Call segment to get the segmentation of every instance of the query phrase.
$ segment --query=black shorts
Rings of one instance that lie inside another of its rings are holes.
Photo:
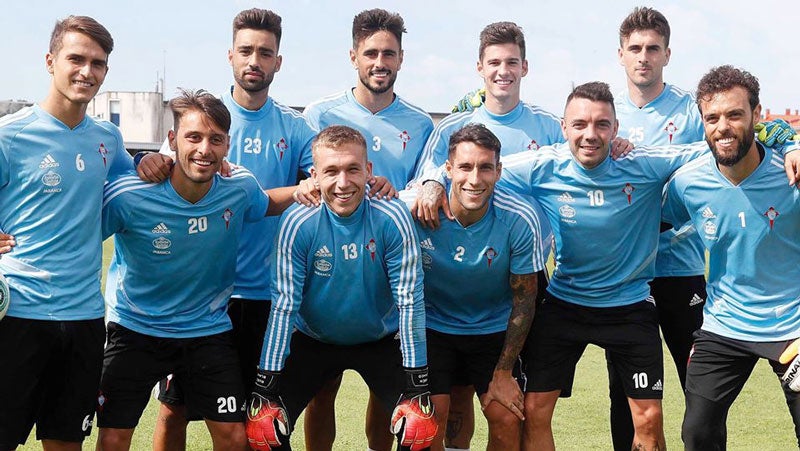
[[[269,300],[255,300],[231,298],[228,305],[228,314],[233,325],[232,334],[235,348],[238,352],[243,386],[248,395],[252,389],[260,357],[271,305]],[[169,379],[165,378],[159,381],[156,396],[159,401],[172,405],[185,405],[180,379],[179,375],[171,375]],[[187,412],[187,418],[191,420],[199,420],[203,417],[191,412]]]
[[[527,362],[528,392],[543,392],[559,390],[570,394],[577,362],[588,344],[594,344],[608,351],[610,365],[621,379],[627,396],[636,399],[661,399],[663,394],[663,356],[655,305],[647,300],[620,307],[596,308],[582,306],[564,301],[548,295],[536,311],[525,358]]]
[[[293,425],[309,402],[328,381],[336,378],[346,369],[357,371],[371,391],[377,396],[387,415],[390,415],[400,396],[404,387],[404,377],[399,340],[392,334],[377,341],[355,345],[337,345],[320,342],[296,330],[292,335],[289,355],[285,363],[281,378],[281,394]]]
[[[98,426],[102,428],[117,428],[128,429],[136,426],[147,403],[151,389],[159,380],[172,373],[181,376],[183,383],[182,388],[188,409],[209,420],[223,422],[244,422],[244,390],[242,386],[237,355],[230,332],[195,338],[162,338],[149,336],[133,331],[110,321],[107,326],[108,336],[98,399]]]
[[[443,333],[428,328],[427,333],[427,348],[430,373],[430,388],[432,394],[449,394],[455,380],[468,383],[458,385],[473,385],[478,396],[487,392],[488,386],[492,379],[494,370],[502,351],[505,339],[505,332],[477,335],[459,335]],[[518,358],[513,370],[514,375],[523,391],[527,380],[521,372],[522,358]]]
[[[0,323],[0,341],[3,349],[0,356],[0,449],[14,449],[20,444],[24,444],[35,422],[37,439],[58,440],[72,442],[80,442],[90,434],[102,364],[102,352],[105,332],[103,319],[76,321],[51,321],[5,317]]]

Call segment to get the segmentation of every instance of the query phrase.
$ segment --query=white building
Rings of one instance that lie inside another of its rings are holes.
[[[173,117],[161,92],[132,92],[108,91],[97,94],[87,107],[87,114],[112,122],[119,127],[125,141],[125,146],[129,152],[133,154],[142,150],[158,150],[166,137],[173,124]]]

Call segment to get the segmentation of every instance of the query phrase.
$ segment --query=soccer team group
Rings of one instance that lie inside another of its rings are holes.
[[[265,9],[244,10],[235,17],[229,59],[235,83],[218,98],[202,90],[183,90],[169,102],[175,121],[161,152],[128,155],[115,125],[86,116],[86,109],[104,81],[114,41],[106,28],[88,16],[70,16],[57,22],[46,58],[51,85],[43,102],[0,119],[0,278],[8,311],[0,322],[0,451],[24,444],[33,426],[45,450],[78,450],[97,416],[97,450],[126,450],[155,384],[160,405],[152,449],[185,450],[187,421],[205,420],[215,450],[287,449],[294,424],[303,413],[306,450],[330,450],[335,438],[334,402],[344,369],[356,370],[370,389],[364,417],[368,450],[468,449],[474,428],[473,399],[477,394],[488,425],[488,450],[554,450],[551,422],[558,398],[570,396],[577,362],[590,342],[604,348],[608,367],[613,449],[665,450],[661,399],[665,388],[661,333],[674,360],[687,403],[681,434],[686,450],[725,449],[727,412],[759,359],[767,359],[780,380],[800,438],[800,357],[796,357],[800,332],[800,154],[793,130],[784,123],[760,124],[759,81],[749,72],[726,65],[708,70],[693,95],[663,81],[663,70],[670,60],[669,23],[656,9],[636,8],[621,22],[618,53],[628,88],[614,98],[605,83],[591,82],[572,88],[562,118],[520,101],[520,83],[528,72],[523,31],[512,22],[491,23],[480,32],[477,67],[484,88],[469,94],[435,127],[429,115],[393,92],[402,61],[402,16],[376,8],[353,18],[351,62],[358,75],[355,86],[309,105],[302,115],[271,98],[269,87],[280,66],[281,17]],[[103,298],[100,288],[102,240],[113,235],[115,248]],[[548,276],[545,263],[552,250],[555,268]]]

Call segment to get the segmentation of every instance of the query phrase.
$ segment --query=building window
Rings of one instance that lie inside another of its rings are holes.
[[[117,126],[120,126],[120,100],[110,100],[109,103],[110,122],[111,122]]]

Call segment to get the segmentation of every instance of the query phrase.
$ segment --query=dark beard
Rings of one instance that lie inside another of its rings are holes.
[[[742,138],[735,154],[729,156],[721,155],[717,152],[715,145],[707,140],[707,141],[718,164],[719,165],[730,167],[741,161],[747,154],[754,141],[754,126],[751,125]]]

